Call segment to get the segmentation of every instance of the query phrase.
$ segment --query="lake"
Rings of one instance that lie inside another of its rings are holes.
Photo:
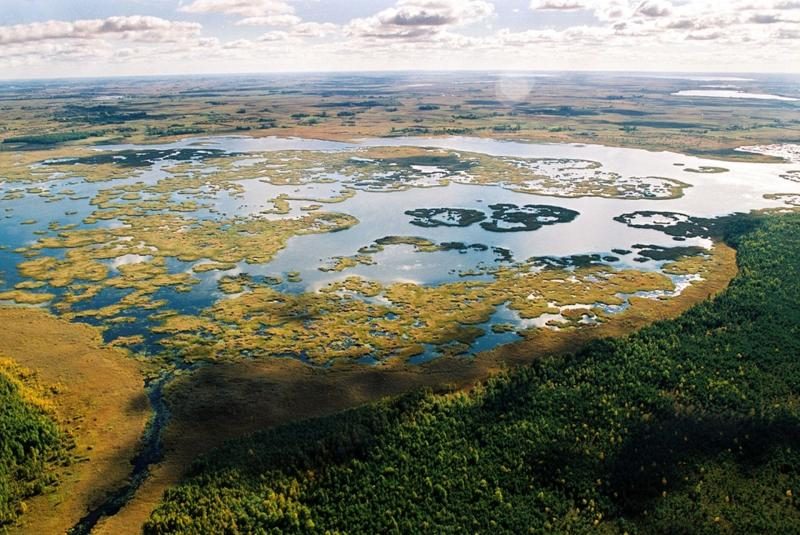
[[[586,263],[612,270],[660,273],[673,257],[643,252],[679,247],[697,251],[712,246],[706,236],[672,236],[651,224],[672,224],[657,213],[706,218],[758,209],[783,207],[795,197],[765,198],[771,194],[800,194],[800,182],[785,178],[797,175],[798,163],[772,164],[716,161],[665,152],[577,144],[551,145],[465,137],[365,139],[353,144],[290,138],[217,137],[189,139],[162,145],[119,145],[96,147],[96,152],[123,166],[126,158],[154,159],[137,165],[134,174],[113,180],[93,182],[55,174],[30,185],[4,181],[0,187],[4,224],[0,229],[2,289],[53,294],[50,306],[106,328],[106,338],[134,337],[131,348],[155,351],[165,335],[152,332],[170,310],[181,315],[205,314],[212,306],[239,299],[255,281],[271,281],[268,289],[291,297],[293,307],[301,295],[317,294],[355,276],[384,286],[376,297],[350,292],[371,306],[387,306],[391,285],[401,283],[460,289],[464,280],[487,284],[497,278],[498,265],[528,273],[554,262],[569,272]],[[176,177],[211,177],[224,172],[231,176],[212,185],[159,188],[160,201],[148,213],[225,226],[259,220],[281,223],[325,212],[345,214],[358,220],[334,232],[295,228],[264,262],[226,252],[235,262],[207,271],[198,267],[214,258],[179,258],[156,250],[154,237],[137,248],[119,245],[120,255],[94,255],[92,247],[37,247],[38,240],[71,236],[78,231],[111,229],[121,244],[135,236],[120,237],[132,220],[129,211],[157,197],[153,189]],[[485,334],[467,336],[465,355],[517,340],[524,329],[555,328],[578,310],[572,327],[588,326],[621,309],[633,291],[614,294],[623,304],[558,302],[536,317],[521,317],[519,307],[500,301],[482,316],[465,321],[456,315],[448,328],[477,325]],[[23,261],[47,256],[79,268],[88,259],[101,262],[109,271],[99,291],[58,308],[91,285],[77,275],[68,284],[56,285],[51,275],[23,276],[16,267]],[[155,288],[107,283],[117,277],[130,276],[126,269],[153,262],[154,257],[165,256],[161,276],[184,277]],[[129,191],[129,202],[117,201],[115,217],[91,219],[110,189]],[[694,276],[669,275],[673,289],[643,290],[639,295],[656,298],[677,294]],[[347,343],[370,345],[363,362],[383,360],[372,332]],[[441,344],[426,343],[410,362],[422,362],[440,355]],[[411,146],[448,150],[409,157],[402,151]],[[445,219],[417,220],[405,212],[427,210]],[[223,289],[241,274],[250,278],[238,292]],[[129,308],[110,309],[132,295]],[[465,213],[476,220],[468,225],[457,224]],[[108,312],[80,317],[80,312],[100,309]],[[634,226],[620,220],[621,215],[640,213],[629,218]],[[331,172],[345,164],[347,173]],[[424,158],[425,166],[407,158]],[[337,301],[334,314],[344,305]]]

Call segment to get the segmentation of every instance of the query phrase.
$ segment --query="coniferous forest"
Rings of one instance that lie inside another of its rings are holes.
[[[55,481],[51,470],[54,462],[63,459],[66,440],[51,416],[38,405],[36,397],[15,376],[13,367],[7,366],[4,361],[0,361],[0,529],[7,523],[12,521],[25,510],[24,499],[41,492]]]

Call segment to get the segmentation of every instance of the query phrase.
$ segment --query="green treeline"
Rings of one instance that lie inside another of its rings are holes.
[[[738,249],[739,274],[722,295],[700,304],[675,320],[660,322],[622,339],[601,340],[572,356],[542,360],[491,381],[468,394],[417,393],[314,421],[302,422],[234,442],[197,462],[187,481],[168,492],[146,526],[145,533],[542,533],[800,533],[800,215],[782,215],[728,219],[725,239]]]
[[[8,144],[47,145],[53,145],[86,139],[92,137],[104,136],[106,132],[86,132],[70,131],[68,132],[62,132],[10,137],[4,139],[1,143]]]
[[[25,508],[23,500],[28,497],[40,493],[56,481],[50,468],[53,462],[63,459],[65,451],[61,433],[51,417],[23,392],[24,386],[0,366],[0,532],[4,525],[13,521]]]

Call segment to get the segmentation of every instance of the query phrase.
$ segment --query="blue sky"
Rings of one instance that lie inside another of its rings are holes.
[[[800,0],[253,0],[3,0],[0,15],[0,76],[7,78],[223,72],[257,72],[317,70],[476,69],[551,70],[629,70],[747,72],[800,72]]]

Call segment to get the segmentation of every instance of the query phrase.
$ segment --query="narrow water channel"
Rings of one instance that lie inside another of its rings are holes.
[[[157,378],[148,380],[145,384],[153,413],[141,440],[142,446],[131,462],[132,468],[130,477],[126,483],[109,494],[103,502],[91,510],[69,531],[70,535],[89,535],[100,520],[117,514],[133,497],[138,489],[148,476],[152,465],[161,461],[163,457],[162,440],[162,433],[169,418],[169,412],[163,397],[163,388],[174,376],[173,372],[169,372]]]

